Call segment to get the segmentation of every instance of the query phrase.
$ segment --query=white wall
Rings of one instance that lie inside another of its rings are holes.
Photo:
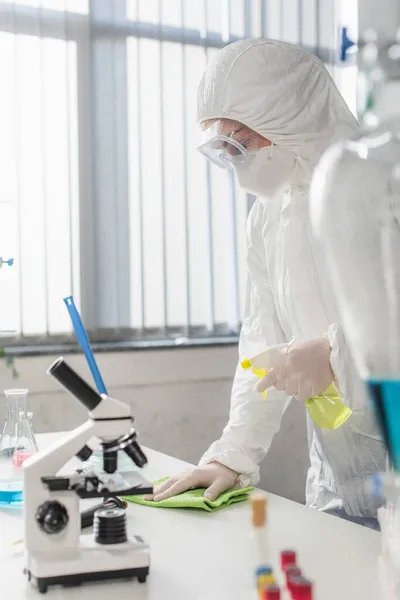
[[[131,404],[142,442],[153,448],[194,463],[198,460],[208,445],[220,435],[228,417],[230,389],[237,358],[235,347],[103,353],[97,355],[100,368],[110,393]],[[0,388],[15,387],[27,387],[30,391],[30,406],[34,413],[34,427],[37,432],[68,429],[77,425],[85,419],[85,412],[78,402],[61,390],[55,380],[44,373],[55,357],[18,358],[16,364],[21,378],[13,382],[2,361],[0,361]],[[295,401],[287,412],[280,432],[276,437],[271,450],[262,467],[261,487],[268,490],[300,502],[304,502],[304,483],[308,457],[305,428],[304,407]],[[75,369],[90,380],[85,363],[81,356],[71,355],[66,358]],[[0,423],[4,422],[4,396],[0,406]]]

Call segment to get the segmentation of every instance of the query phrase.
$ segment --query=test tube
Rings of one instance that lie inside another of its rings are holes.
[[[263,600],[280,600],[281,598],[281,591],[278,585],[274,584],[270,584],[272,585],[269,585],[265,588],[263,596]]]
[[[273,573],[272,568],[270,565],[260,565],[256,570],[256,577],[258,577],[264,575],[270,575]]]
[[[292,565],[296,565],[296,562],[297,558],[296,553],[294,550],[288,549],[289,550],[285,550],[281,551],[280,558],[281,566],[282,570],[284,570],[286,566]]]
[[[292,600],[312,600],[312,583],[305,578],[300,576],[301,577],[295,577],[291,578],[291,587],[289,588],[292,596]]]
[[[293,581],[295,578],[299,578],[301,575],[301,571],[298,567],[293,565],[290,565],[285,568],[284,573],[285,571],[287,589],[292,593]]]
[[[270,560],[266,525],[267,519],[267,496],[260,494],[253,494],[251,497],[253,531],[256,545],[257,561],[258,566],[269,564]]]
[[[256,569],[256,574],[257,586],[259,594],[260,600],[264,599],[263,598],[263,593],[266,587],[275,583],[275,578],[271,567],[266,565],[262,565]]]

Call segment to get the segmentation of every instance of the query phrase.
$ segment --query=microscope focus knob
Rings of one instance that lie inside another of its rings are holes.
[[[40,505],[36,513],[36,520],[40,528],[47,534],[56,534],[61,532],[66,526],[69,520],[67,509],[62,504],[57,501],[47,501],[41,505]]]

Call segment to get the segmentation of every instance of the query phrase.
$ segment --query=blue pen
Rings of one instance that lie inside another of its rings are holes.
[[[64,298],[64,302],[68,310],[75,333],[78,342],[85,356],[94,381],[98,391],[101,394],[108,394],[92,351],[89,339],[74,301],[73,296]]]

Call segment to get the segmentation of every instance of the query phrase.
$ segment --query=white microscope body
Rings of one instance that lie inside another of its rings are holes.
[[[25,571],[30,581],[43,593],[52,585],[74,585],[89,581],[136,577],[141,582],[145,582],[149,571],[149,548],[141,537],[126,535],[124,509],[109,509],[96,512],[94,535],[81,535],[80,498],[94,498],[147,493],[151,491],[151,487],[136,486],[128,489],[118,489],[118,477],[113,478],[117,465],[117,450],[124,450],[138,466],[143,466],[147,461],[137,442],[130,408],[125,404],[105,395],[100,396],[67,366],[63,359],[58,359],[48,370],[55,377],[89,409],[88,421],[24,463],[24,487]],[[60,469],[75,455],[84,460],[92,453],[87,444],[93,438],[100,440],[105,454],[103,478],[93,473],[78,473],[68,477],[56,476]]]

